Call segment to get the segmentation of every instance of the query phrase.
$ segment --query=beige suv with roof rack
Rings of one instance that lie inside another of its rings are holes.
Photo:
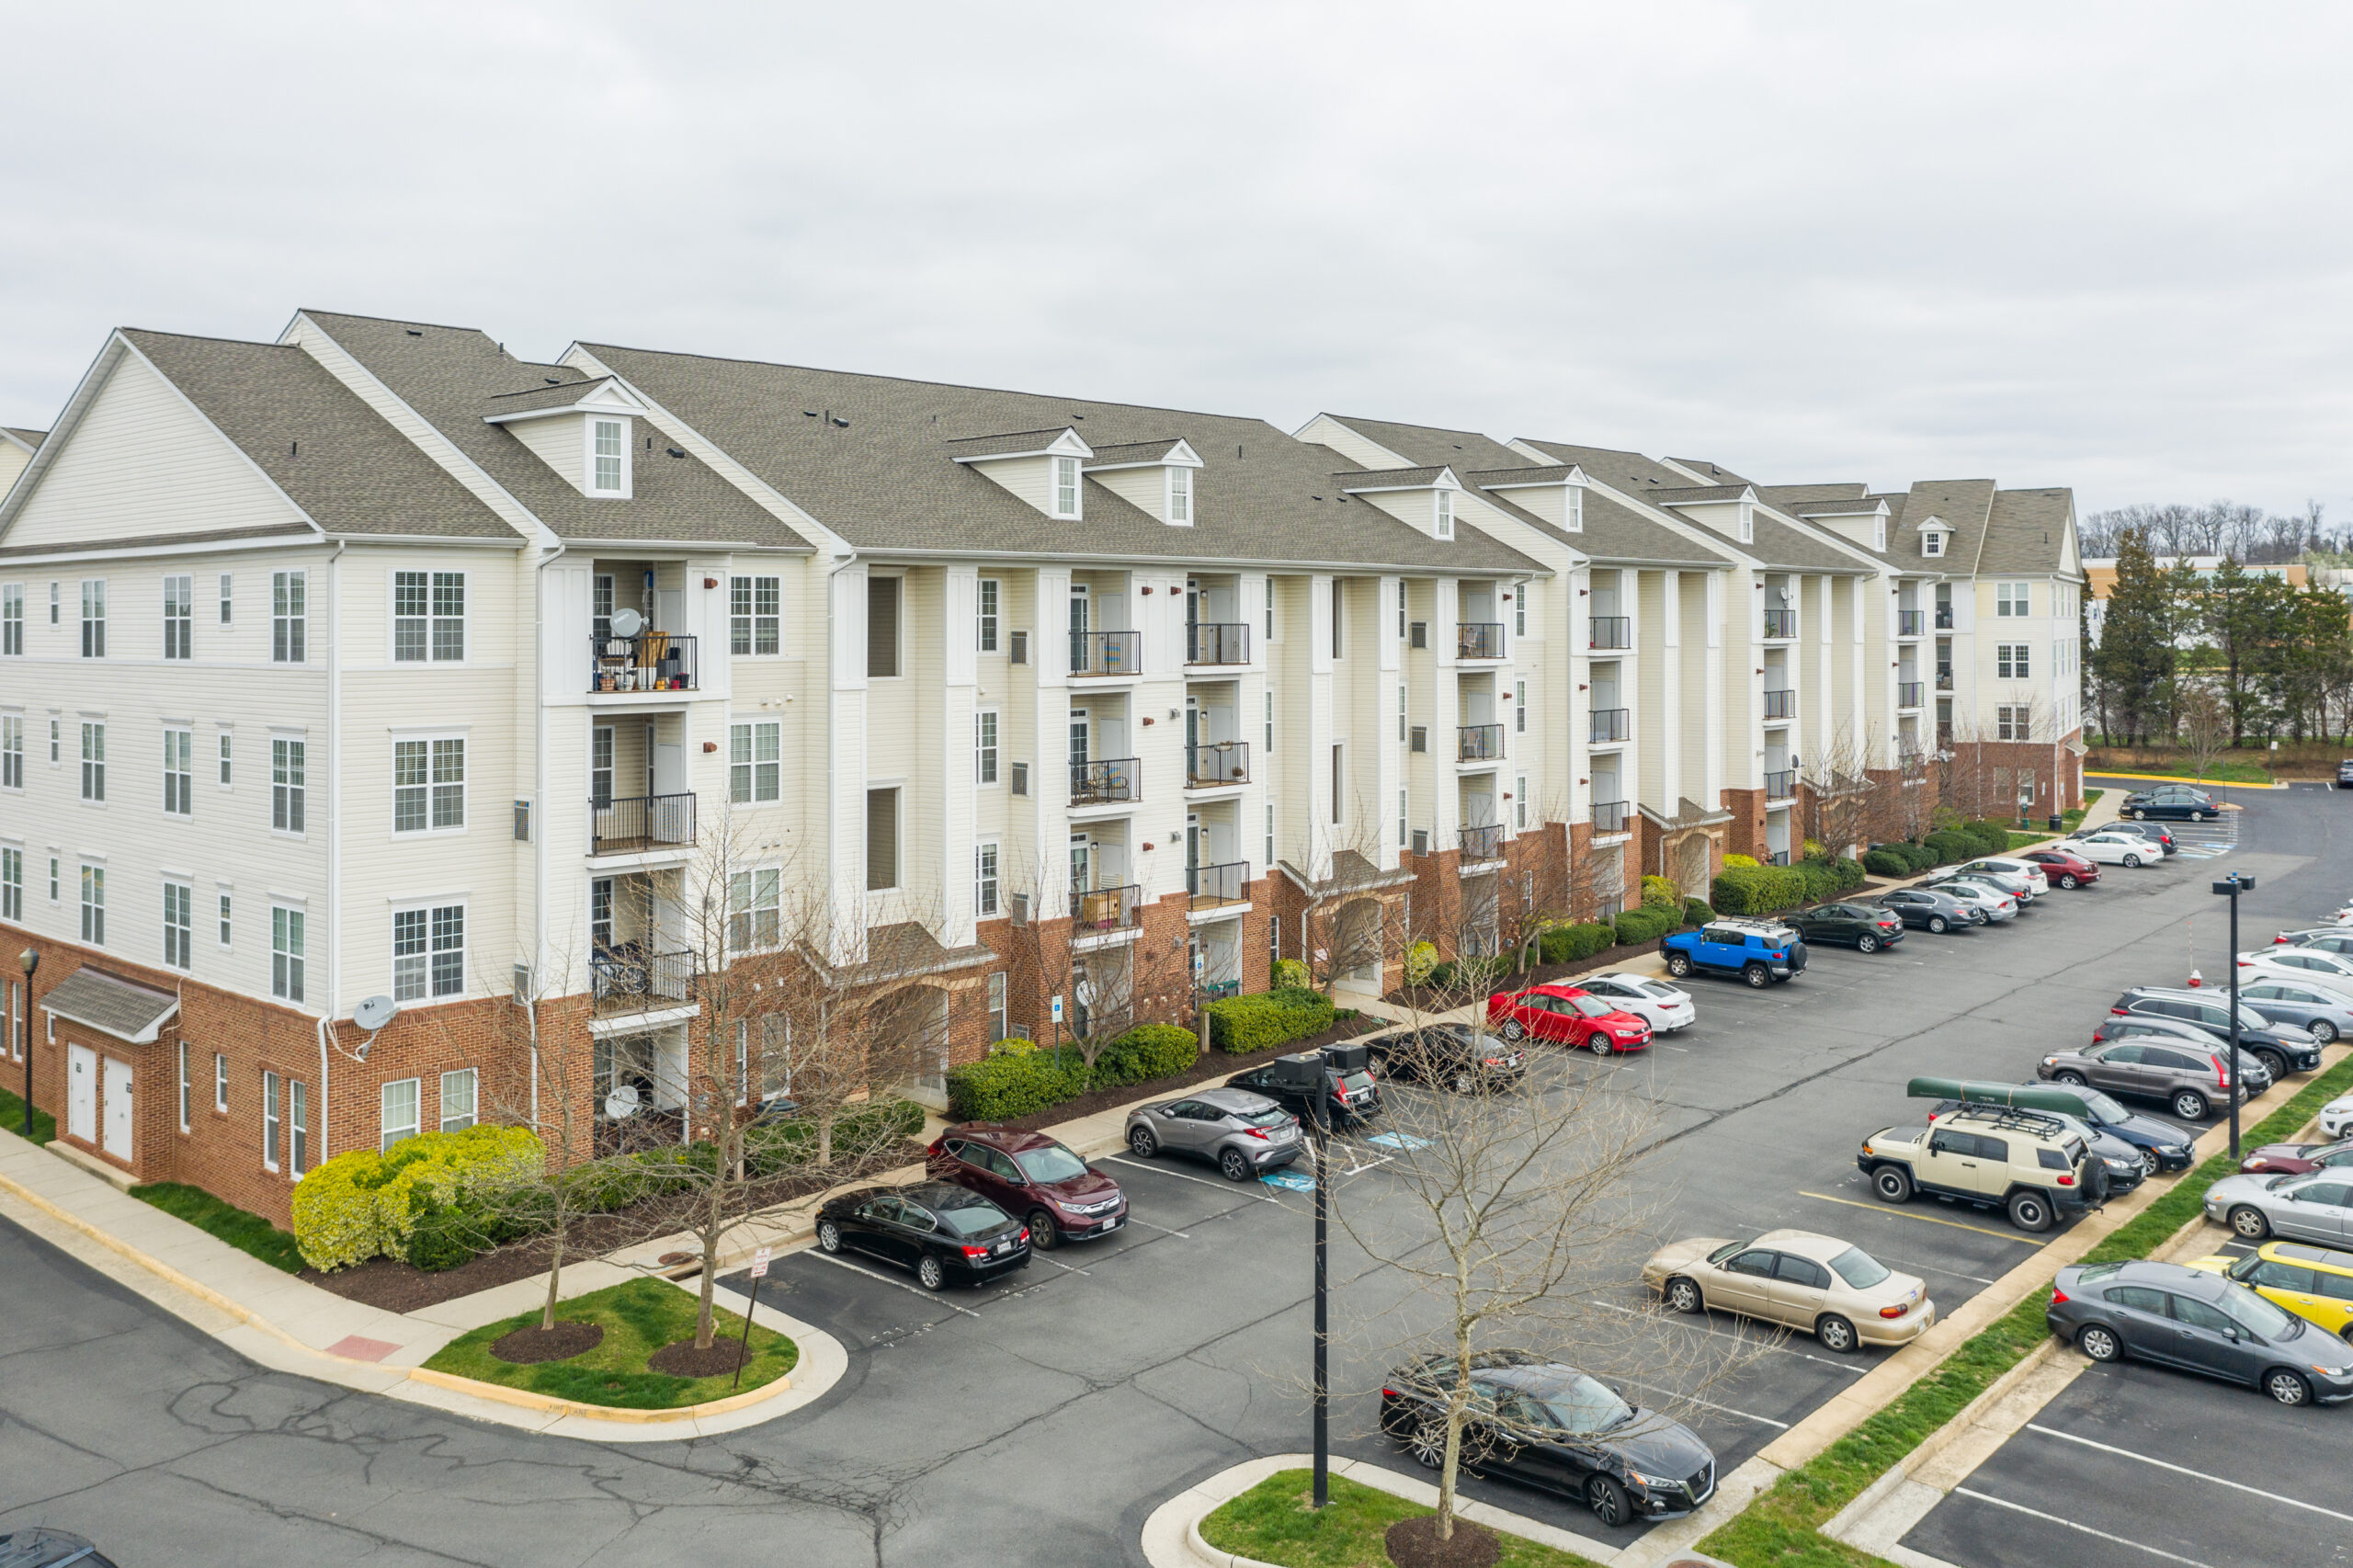
[[[1920,1193],[1984,1209],[2004,1209],[2014,1225],[2029,1233],[2047,1230],[2060,1218],[2104,1201],[2107,1193],[2106,1168],[2089,1154],[2084,1141],[2062,1118],[2048,1113],[1991,1105],[1966,1105],[1938,1119],[1934,1126],[1886,1128],[1864,1140],[1856,1161],[1881,1201],[1901,1205]]]

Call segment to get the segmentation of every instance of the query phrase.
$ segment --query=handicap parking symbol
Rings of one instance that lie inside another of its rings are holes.
[[[1370,1145],[1394,1150],[1414,1150],[1428,1146],[1428,1140],[1413,1135],[1394,1132],[1384,1132],[1365,1140]]]
[[[1263,1174],[1260,1178],[1263,1184],[1297,1191],[1313,1190],[1314,1184],[1311,1176],[1287,1169],[1283,1169]]]

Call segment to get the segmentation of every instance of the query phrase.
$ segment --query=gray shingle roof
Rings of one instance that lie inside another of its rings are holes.
[[[1859,495],[1855,497],[1802,499],[1785,502],[1770,502],[1777,509],[1804,517],[1863,515],[1874,513],[1883,504],[1873,498]]]
[[[1984,574],[2050,574],[2063,569],[2065,530],[2073,510],[2072,490],[2064,487],[2030,490],[1996,490],[1977,570]]]
[[[1497,469],[1526,465],[1528,460],[1511,448],[1480,433],[1333,415],[1331,418],[1394,452],[1408,462],[1420,465],[1451,464],[1459,473],[1465,468]]]
[[[21,427],[0,427],[0,433],[29,450],[37,450],[46,438],[48,432]]]
[[[1760,496],[1778,508],[1786,511],[1790,509],[1792,504],[1823,501],[1868,500],[1867,486],[1860,482],[1759,486]]]
[[[0,558],[68,555],[81,550],[100,546],[111,550],[133,551],[166,547],[191,547],[272,537],[313,540],[321,537],[307,525],[298,521],[188,533],[164,533],[79,541],[0,547]]]
[[[1055,426],[1040,429],[953,437],[947,440],[946,449],[952,457],[969,460],[1002,455],[1033,453],[1050,447],[1070,430],[1071,426]]]
[[[1441,475],[1448,472],[1446,465],[1439,465],[1387,470],[1362,470],[1337,472],[1332,477],[1340,483],[1344,489],[1357,490],[1419,488],[1433,485]]]
[[[85,966],[74,971],[40,995],[40,1006],[44,1010],[134,1044],[153,1041],[161,1024],[176,1013],[180,1003],[173,994],[154,990]]]
[[[300,347],[125,329],[122,335],[306,513],[329,533],[514,540],[516,532]]]
[[[1526,444],[1563,462],[1576,462],[1592,478],[1638,500],[1658,506],[1736,497],[1746,485],[1692,487],[1688,476],[1637,453],[1529,438]],[[1725,538],[1723,546],[1776,569],[1833,574],[1866,571],[1866,562],[1845,551],[1761,514],[1754,519],[1754,540],[1745,545]]]
[[[1709,504],[1740,500],[1753,494],[1753,487],[1743,482],[1714,485],[1686,485],[1680,488],[1657,486],[1644,492],[1642,499],[1661,505]]]
[[[1722,483],[1750,483],[1744,476],[1709,460],[1674,457],[1670,455],[1665,461],[1691,471],[1695,473],[1706,476],[1709,481]]]
[[[578,402],[595,388],[610,383],[612,378],[585,378],[567,369],[560,375],[551,372],[540,377],[540,384],[519,391],[496,393],[486,400],[483,411],[485,417],[497,417],[551,408],[566,408]]]
[[[1544,569],[1467,523],[1451,541],[1437,540],[1363,499],[1345,499],[1332,479],[1333,457],[1261,420],[585,343],[581,347],[853,544],[868,551],[1109,558],[1524,573]],[[1081,521],[1057,521],[951,457],[949,440],[976,432],[1058,429],[1068,424],[1093,448],[1185,438],[1205,464],[1195,475],[1196,523],[1189,528],[1166,526],[1096,481],[1086,481]],[[851,422],[846,431],[801,417],[803,409],[829,409]]]
[[[1942,562],[1944,570],[1961,576],[1977,574],[1996,486],[1993,480],[1915,482],[1905,496],[1899,513],[1891,519],[1891,542],[1899,560],[1933,566]],[[1919,525],[1933,515],[1951,528],[1944,556],[1932,558],[1921,556]]]
[[[1131,464],[1155,464],[1168,459],[1180,444],[1180,438],[1170,437],[1143,441],[1129,442],[1092,447],[1096,455],[1084,465],[1092,468]]]

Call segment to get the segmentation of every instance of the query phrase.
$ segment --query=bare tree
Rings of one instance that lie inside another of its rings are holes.
[[[1194,1011],[1189,952],[1183,938],[1158,940],[1149,929],[1134,942],[1085,954],[1074,943],[1090,933],[1122,930],[1142,922],[1141,893],[1133,887],[1071,890],[1068,928],[1033,917],[1012,927],[1007,982],[1021,996],[1063,998],[1063,1020],[1047,1045],[1074,1051],[1091,1076],[1104,1051],[1123,1034],[1144,1024],[1178,1024]],[[1032,887],[1051,888],[1052,870],[1042,868],[1033,875]],[[1242,888],[1237,877],[1231,890],[1238,902]]]
[[[2181,700],[2182,734],[2185,755],[2194,767],[2196,777],[2202,781],[2216,761],[2233,747],[2232,718],[2228,706],[2207,681],[2195,680],[2183,683]]]
[[[1877,732],[1867,726],[1859,733],[1843,724],[1825,745],[1812,750],[1805,775],[1813,793],[1813,837],[1824,844],[1834,858],[1848,854],[1854,846],[1869,838],[1881,790],[1870,776]]]

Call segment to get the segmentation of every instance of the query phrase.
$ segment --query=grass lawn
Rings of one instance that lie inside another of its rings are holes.
[[[2194,765],[2177,757],[2148,761],[2115,761],[2099,767],[2086,760],[2086,772],[2097,774],[2112,767],[2121,772],[2196,780],[2201,777]],[[2219,759],[2208,766],[2202,776],[2204,781],[2213,783],[2269,784],[2274,776],[2259,763],[2234,759]]]
[[[132,1187],[131,1195],[179,1218],[260,1260],[289,1273],[299,1273],[304,1266],[292,1233],[278,1229],[261,1217],[237,1208],[199,1187],[176,1183],[155,1183]]]
[[[793,1369],[798,1348],[788,1336],[754,1325],[739,1392],[726,1375],[692,1380],[647,1370],[646,1357],[668,1345],[693,1337],[699,1305],[696,1295],[664,1280],[642,1278],[560,1302],[558,1320],[597,1324],[606,1331],[600,1345],[569,1360],[518,1366],[497,1359],[489,1346],[508,1333],[540,1322],[538,1310],[487,1325],[451,1341],[425,1364],[432,1369],[585,1403],[640,1409],[675,1408],[719,1399],[767,1383]],[[742,1316],[717,1310],[718,1338],[733,1346],[743,1333]]]
[[[0,1087],[0,1128],[23,1137],[24,1102],[20,1096]],[[35,1143],[45,1144],[55,1138],[55,1121],[51,1115],[36,1108],[33,1114],[33,1123],[30,1137]]]
[[[1319,1513],[1306,1506],[1312,1483],[1309,1470],[1281,1471],[1220,1506],[1200,1523],[1201,1535],[1212,1547],[1285,1568],[1387,1568],[1391,1562],[1382,1545],[1387,1529],[1399,1521],[1436,1511],[1335,1474],[1330,1479],[1330,1504]],[[1498,1532],[1503,1547],[1499,1568],[1592,1568],[1588,1559]]]

